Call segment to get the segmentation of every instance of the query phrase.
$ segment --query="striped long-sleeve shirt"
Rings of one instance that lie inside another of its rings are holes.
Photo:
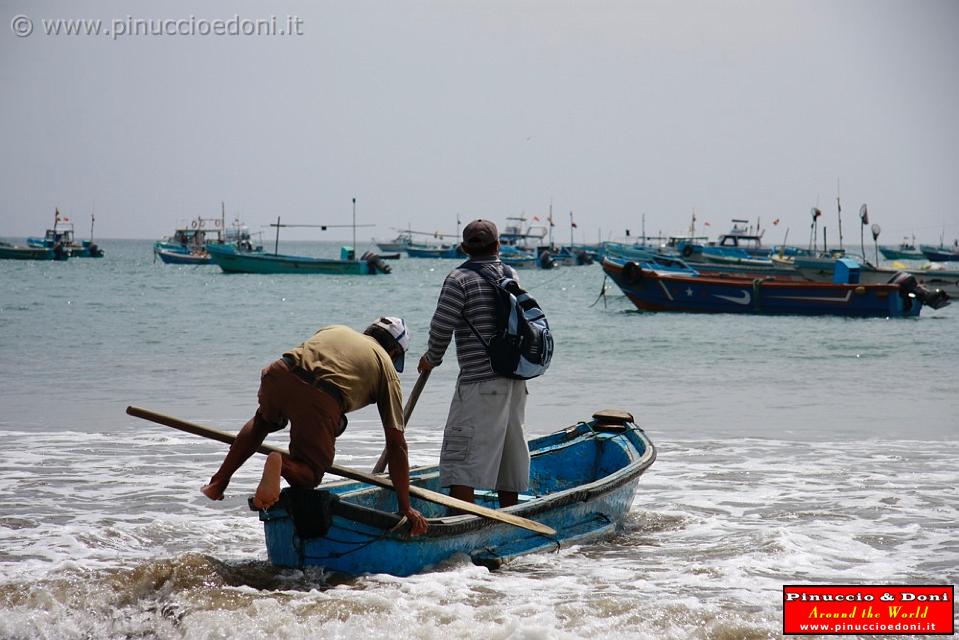
[[[436,309],[431,321],[426,359],[433,365],[440,364],[451,339],[455,335],[457,359],[460,369],[458,383],[478,382],[499,377],[491,368],[485,348],[472,332],[464,319],[464,314],[484,339],[488,340],[496,330],[495,307],[495,289],[480,274],[470,269],[458,267],[447,276],[442,287]],[[473,263],[487,265],[482,268],[489,275],[495,277],[507,276],[517,279],[516,271],[495,257],[471,259]]]

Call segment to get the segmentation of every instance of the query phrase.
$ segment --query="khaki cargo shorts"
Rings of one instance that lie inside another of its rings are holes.
[[[458,385],[453,397],[445,430],[440,459],[440,486],[462,485],[480,489],[492,489],[524,493],[528,489],[530,458],[524,428],[527,391],[525,381],[502,378]]]

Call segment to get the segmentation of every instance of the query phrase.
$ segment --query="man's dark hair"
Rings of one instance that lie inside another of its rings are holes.
[[[395,338],[386,330],[376,325],[371,325],[364,330],[364,334],[374,338],[389,354],[392,349],[399,347],[399,344]]]
[[[462,248],[467,255],[472,258],[490,256],[495,255],[497,251],[497,242],[495,239],[493,242],[481,247],[471,247],[466,245],[465,243],[461,245]]]

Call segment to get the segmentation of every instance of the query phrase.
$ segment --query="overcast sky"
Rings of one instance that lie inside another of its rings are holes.
[[[811,206],[820,205],[831,243],[838,240],[836,202],[839,181],[844,239],[859,245],[859,206],[868,202],[870,221],[882,225],[881,243],[894,244],[908,234],[928,243],[959,238],[959,2],[952,0],[737,1],[533,2],[172,2],[35,2],[0,0],[0,237],[43,234],[58,206],[86,238],[93,208],[98,238],[158,238],[192,216],[219,216],[220,204],[254,228],[281,217],[288,223],[349,224],[356,196],[358,223],[377,224],[359,236],[392,237],[397,227],[454,232],[457,218],[487,217],[502,225],[508,215],[544,216],[551,201],[560,237],[568,238],[570,210],[584,241],[640,232],[644,213],[647,234],[681,232],[696,211],[697,231],[725,232],[733,217],[762,221],[768,242],[808,243]],[[236,19],[298,20],[302,35],[47,36],[49,20],[81,18],[131,26],[136,19],[189,21],[173,28],[202,29],[197,22]],[[350,230],[287,230],[286,240],[349,238]]]

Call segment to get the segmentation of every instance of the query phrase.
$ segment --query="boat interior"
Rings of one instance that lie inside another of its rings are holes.
[[[556,433],[533,440],[530,444],[531,461],[529,490],[518,497],[520,505],[544,496],[583,486],[615,473],[635,460],[632,448],[617,440],[624,434],[642,449],[642,441],[634,432],[622,425],[599,425],[583,422]],[[394,513],[397,509],[395,492],[354,481],[324,483],[323,489],[335,494],[340,500],[371,509]],[[411,469],[411,483],[423,488],[448,494],[448,490],[439,486],[439,469],[434,465]],[[412,505],[428,518],[439,518],[449,515],[445,506],[414,498]],[[495,509],[499,507],[497,491],[478,487],[474,493],[476,504]]]

